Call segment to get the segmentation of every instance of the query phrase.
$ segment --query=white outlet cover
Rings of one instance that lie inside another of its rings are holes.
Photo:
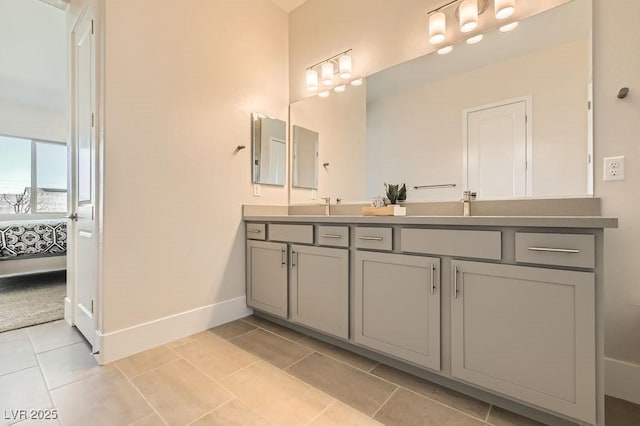
[[[311,197],[310,195],[311,200],[316,200],[317,196],[317,190],[313,189],[312,191],[311,189]]]
[[[625,179],[625,156],[618,156],[616,157],[607,157],[603,159],[603,181],[619,181]]]
[[[260,184],[254,184],[253,187],[253,196],[255,197],[259,197],[261,194],[261,188]]]

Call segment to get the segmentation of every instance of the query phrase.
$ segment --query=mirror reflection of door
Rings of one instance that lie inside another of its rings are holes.
[[[286,181],[286,160],[287,156],[286,139],[286,124],[284,121],[268,117],[261,114],[254,113],[252,116],[253,126],[252,131],[253,167],[253,183],[284,186]]]
[[[478,199],[524,197],[529,194],[530,171],[527,166],[527,158],[531,138],[528,131],[527,112],[530,108],[527,97],[469,109],[464,111],[464,156],[466,164],[465,188],[477,193]]]
[[[261,176],[265,177],[272,183],[276,185],[285,185],[285,172],[286,144],[284,140],[271,137],[270,136],[268,144],[263,144],[263,151]]]
[[[316,189],[318,188],[318,159],[319,133],[299,126],[293,126],[293,187]]]

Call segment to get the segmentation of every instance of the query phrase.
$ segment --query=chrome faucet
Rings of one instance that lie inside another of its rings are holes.
[[[325,216],[330,216],[330,197],[322,197],[322,200],[324,200],[324,204],[319,204],[325,206]]]
[[[476,193],[468,190],[463,192],[463,196],[461,201],[463,205],[463,216],[471,216],[470,207],[470,202],[476,198]]]

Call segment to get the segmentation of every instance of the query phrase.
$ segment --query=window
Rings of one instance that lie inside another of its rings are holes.
[[[53,142],[32,140],[14,137],[0,136],[0,214],[21,214],[63,212],[67,212],[67,149],[66,144]]]

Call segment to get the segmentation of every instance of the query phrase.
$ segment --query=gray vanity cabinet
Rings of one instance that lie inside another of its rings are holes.
[[[452,375],[465,381],[592,424],[596,424],[595,409],[596,356],[595,347],[595,277],[594,273],[464,261],[452,261],[451,327]]]
[[[354,338],[357,343],[406,361],[435,370],[440,370],[440,260],[436,258],[362,251],[357,251],[355,265],[355,323]]]
[[[343,339],[348,339],[349,335],[349,250],[343,249],[296,245],[291,245],[291,272],[290,276],[291,302],[291,319],[295,322]]]
[[[247,240],[247,305],[257,309],[286,319],[288,314],[287,291],[287,244],[252,240]]]

